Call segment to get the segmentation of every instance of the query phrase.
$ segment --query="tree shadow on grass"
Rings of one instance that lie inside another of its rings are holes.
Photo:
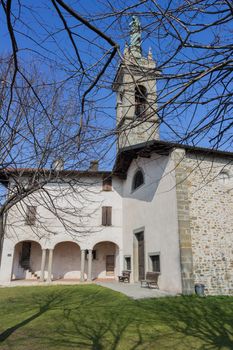
[[[93,288],[62,289],[59,291],[48,291],[40,293],[39,289],[33,294],[15,299],[14,303],[23,307],[18,308],[17,312],[29,313],[30,316],[3,331],[0,335],[0,342],[4,342],[16,332],[50,311],[49,315],[44,316],[33,326],[27,332],[27,338],[21,337],[25,330],[13,340],[14,344],[20,341],[21,345],[30,338],[32,348],[37,343],[43,344],[42,348],[78,348],[83,349],[85,348],[98,350],[107,349],[116,350],[128,328],[134,320],[134,310],[132,301],[125,297],[120,296],[116,297],[114,292],[110,293],[109,291],[102,288]],[[142,343],[141,337],[139,335],[138,339],[130,349],[137,349],[138,345]],[[130,312],[125,313],[125,309],[131,308]],[[49,327],[43,327],[47,323]],[[140,334],[140,328],[137,332]]]
[[[125,349],[129,350],[146,349],[167,349],[224,350],[233,350],[233,298],[221,297],[210,297],[206,298],[186,297],[151,299],[136,301],[130,299],[118,293],[112,292],[103,288],[94,286],[79,287],[75,288],[46,289],[30,295],[21,297],[14,300],[15,304],[21,303],[17,311],[19,316],[21,311],[30,316],[4,331],[0,336],[1,343],[17,331],[38,318],[38,322],[27,328],[27,340],[24,336],[24,331],[18,334],[13,340],[14,344],[21,342],[21,349],[30,336],[31,350],[39,344],[44,349],[77,349],[110,350]],[[15,309],[11,305],[11,312]]]
[[[171,336],[177,335],[176,340],[178,340],[177,348],[179,349],[179,344],[185,342],[189,343],[189,347],[191,350],[192,346],[189,342],[192,339],[196,340],[200,345],[194,345],[193,349],[206,350],[233,350],[233,298],[229,297],[209,297],[205,298],[189,297],[178,297],[176,298],[155,299],[150,301],[140,301],[136,304],[145,311],[147,311],[150,316],[151,321],[153,322],[153,317],[151,317],[154,314],[157,320],[161,321],[169,327],[172,331]],[[173,349],[176,349],[175,344]]]
[[[25,326],[42,315],[43,314],[59,305],[64,298],[64,296],[59,292],[51,292],[45,297],[39,296],[29,300],[30,301],[32,302],[31,306],[31,310],[33,306],[33,309],[38,308],[38,311],[33,314],[29,317],[11,327],[8,328],[1,333],[0,334],[0,343],[5,341],[8,338],[16,331],[21,328]]]
[[[143,343],[143,337],[140,328],[140,322],[137,322],[137,311],[134,302],[126,297],[120,296],[116,297],[116,293],[111,293],[102,288],[100,290],[92,291],[91,295],[81,296],[75,306],[64,306],[62,311],[59,315],[59,320],[56,324],[54,331],[43,339],[43,347],[51,349],[59,348],[60,349],[73,349],[112,350],[118,349],[124,341],[127,343],[127,350],[137,350]],[[41,340],[36,334],[37,341]]]
[[[85,308],[73,310],[64,310],[63,318],[60,327],[56,328],[55,336],[49,340],[56,346],[63,346],[68,348],[100,350],[116,350],[119,346],[127,332],[129,327],[134,323],[134,318],[133,314],[125,316],[122,306],[117,309],[102,305],[103,311],[99,314],[95,308],[92,310],[84,305],[81,305]],[[136,350],[143,342],[139,325],[137,327],[137,339],[135,339],[135,334],[132,341],[132,345],[128,345],[127,350]]]

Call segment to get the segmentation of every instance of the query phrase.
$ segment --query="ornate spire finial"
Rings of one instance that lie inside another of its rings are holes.
[[[152,50],[150,46],[149,49],[148,54],[148,58],[149,60],[153,60]]]
[[[124,53],[124,57],[127,58],[129,53],[129,47],[127,43],[125,43]]]
[[[141,53],[141,27],[140,22],[137,16],[133,16],[132,19],[132,21],[130,23],[130,44],[131,50],[133,50],[137,51]]]

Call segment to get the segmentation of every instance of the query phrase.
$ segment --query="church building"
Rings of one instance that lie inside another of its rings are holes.
[[[131,45],[125,48],[123,58],[117,70],[112,86],[117,98],[116,107],[116,120],[118,137],[117,152],[114,166],[111,171],[100,171],[97,162],[93,162],[88,170],[65,170],[60,163],[54,173],[59,172],[59,182],[54,175],[45,186],[46,192],[56,199],[56,212],[62,212],[62,216],[56,215],[42,203],[41,189],[26,197],[10,209],[7,215],[0,270],[0,284],[8,284],[12,281],[25,279],[51,282],[58,280],[74,280],[87,281],[113,279],[117,281],[123,270],[130,270],[130,283],[137,282],[145,278],[146,272],[154,271],[159,273],[158,285],[161,290],[175,293],[192,294],[197,283],[205,284],[205,293],[212,295],[229,295],[233,293],[233,153],[178,144],[161,140],[159,133],[159,121],[156,111],[156,81],[162,72],[157,70],[151,51],[144,58],[141,47],[141,29],[137,17],[133,17],[131,25]],[[0,172],[0,181],[12,189],[19,177],[27,183],[34,174],[35,169],[10,169]],[[40,176],[51,176],[51,170],[44,169]],[[66,224],[60,219],[64,216]]]

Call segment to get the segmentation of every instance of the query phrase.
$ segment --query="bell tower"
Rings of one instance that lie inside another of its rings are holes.
[[[153,59],[151,50],[150,49],[147,57],[142,57],[141,40],[141,26],[137,17],[133,16],[130,25],[130,46],[125,46],[124,54],[113,83],[113,89],[116,93],[117,97],[116,113],[118,136],[118,149],[129,146],[156,139],[159,139],[159,123],[156,111],[157,106],[156,99],[156,79],[160,74]]]

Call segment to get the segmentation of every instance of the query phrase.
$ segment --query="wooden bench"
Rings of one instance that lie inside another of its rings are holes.
[[[155,288],[159,288],[158,285],[158,278],[160,274],[161,273],[155,272],[148,272],[147,271],[145,280],[141,280],[141,287],[146,287],[150,288],[154,287]]]
[[[131,271],[127,270],[123,270],[125,271],[122,271],[122,275],[120,276],[118,276],[119,283],[120,282],[125,282],[129,283],[130,281],[130,275]]]

